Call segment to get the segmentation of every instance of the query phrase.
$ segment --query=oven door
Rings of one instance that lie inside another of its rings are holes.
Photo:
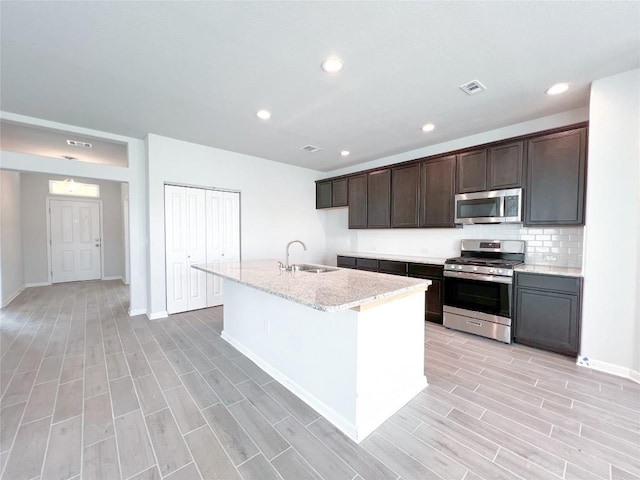
[[[488,276],[444,271],[444,305],[511,319],[512,289],[512,277],[493,278]]]

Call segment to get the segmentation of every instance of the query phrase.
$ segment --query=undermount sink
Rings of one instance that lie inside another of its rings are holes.
[[[335,271],[339,269],[323,266],[304,264],[298,264],[293,266],[296,270],[311,273],[323,273]]]

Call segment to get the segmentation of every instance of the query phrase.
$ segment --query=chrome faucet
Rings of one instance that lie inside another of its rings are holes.
[[[289,242],[286,247],[286,263],[284,267],[286,270],[290,270],[292,268],[289,264],[289,249],[292,244],[297,243],[301,244],[304,249],[304,251],[308,251],[306,246],[302,241],[298,240],[294,240],[294,241]]]

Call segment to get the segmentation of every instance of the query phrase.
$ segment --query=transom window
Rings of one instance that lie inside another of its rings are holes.
[[[99,198],[100,196],[100,192],[99,185],[76,182],[73,179],[69,178],[64,180],[49,180],[49,190],[50,194],[72,196],[92,197]]]

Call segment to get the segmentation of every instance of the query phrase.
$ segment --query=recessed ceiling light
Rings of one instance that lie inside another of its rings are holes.
[[[551,86],[548,90],[547,88],[546,93],[549,95],[557,95],[566,92],[569,88],[569,84],[565,83],[558,83]]]
[[[271,115],[271,114],[268,110],[264,109],[262,109],[256,112],[256,116],[261,119],[266,120],[270,119]]]
[[[341,156],[347,156],[351,153],[349,151],[345,150],[344,150],[340,152],[341,154]]]
[[[435,129],[435,125],[432,123],[428,123],[422,126],[422,131],[426,132],[430,132],[434,130]]]
[[[339,58],[335,56],[329,56],[322,61],[321,67],[324,72],[331,73],[335,73],[340,71],[343,67],[343,61]]]

